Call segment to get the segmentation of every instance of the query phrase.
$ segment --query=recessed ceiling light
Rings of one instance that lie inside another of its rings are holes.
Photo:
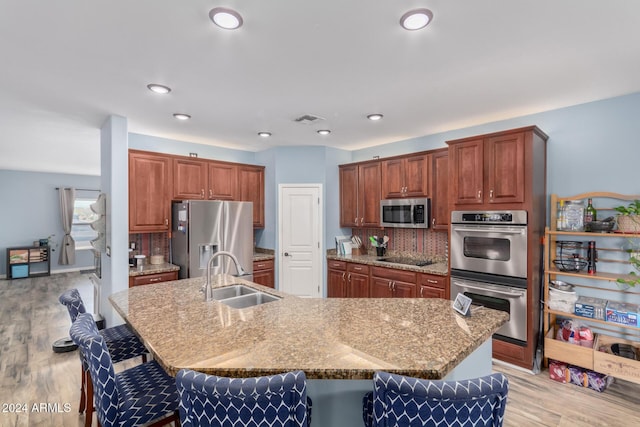
[[[318,130],[317,133],[321,135],[327,135],[331,133],[331,131],[329,130],[323,129],[325,130]]]
[[[188,120],[192,117],[190,115],[181,113],[174,113],[173,115],[176,119],[181,120]]]
[[[168,87],[163,85],[157,84],[149,84],[148,83],[147,88],[153,92],[159,94],[167,94],[171,92],[171,88]]]
[[[373,113],[375,114],[371,114],[367,115],[367,118],[372,121],[377,121],[383,118],[383,115],[378,113]]]
[[[264,131],[262,132],[258,132],[258,134],[260,137],[267,138],[271,136],[272,135],[271,132],[268,132]]]
[[[236,29],[243,25],[243,20],[239,13],[231,9],[220,7],[212,9],[209,13],[209,18],[217,25],[222,28],[227,29]]]
[[[425,27],[433,20],[433,13],[429,9],[423,8],[408,11],[401,17],[400,22],[402,27],[408,30],[417,30]]]

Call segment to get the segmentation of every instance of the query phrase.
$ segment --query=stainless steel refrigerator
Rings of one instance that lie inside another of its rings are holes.
[[[172,263],[180,266],[179,279],[206,276],[207,264],[212,255],[219,251],[226,251],[234,254],[240,265],[251,276],[243,276],[244,279],[253,280],[253,204],[248,202],[189,200],[172,203],[172,221],[171,254]],[[231,258],[226,256],[218,256],[212,265],[212,275],[225,273],[236,275],[237,271]]]

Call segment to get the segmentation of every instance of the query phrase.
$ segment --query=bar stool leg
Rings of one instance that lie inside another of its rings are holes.
[[[87,389],[86,397],[87,401],[85,415],[85,427],[92,427],[92,422],[94,410],[93,387],[91,378],[88,372],[86,375],[87,380],[86,383],[86,391]]]
[[[81,391],[79,407],[79,413],[83,413],[85,411],[86,403],[86,389],[85,387],[87,375],[87,371],[85,371],[81,362]]]

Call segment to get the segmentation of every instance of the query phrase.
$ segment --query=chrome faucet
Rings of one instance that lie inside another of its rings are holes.
[[[204,294],[205,292],[205,301],[211,301],[213,298],[212,294],[211,275],[211,270],[212,264],[215,259],[220,256],[228,256],[234,263],[237,273],[236,277],[244,276],[248,274],[239,263],[238,259],[232,253],[225,251],[218,251],[212,255],[208,262],[207,267],[207,273]]]

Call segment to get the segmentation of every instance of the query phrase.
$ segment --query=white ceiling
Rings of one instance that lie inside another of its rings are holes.
[[[640,2],[625,0],[482,0],[320,0],[316,1],[284,0],[171,0],[66,0],[46,1],[0,0],[0,169],[99,174],[99,129],[109,114],[126,116],[130,132],[252,151],[287,145],[324,145],[351,150],[640,91]],[[233,7],[244,17],[244,25],[237,31],[222,30],[210,22],[207,12],[217,6]],[[429,7],[435,18],[424,30],[409,32],[398,26],[400,15],[414,7]],[[293,119],[306,113],[325,117],[325,122],[308,125],[294,123]],[[174,91],[162,97],[145,88],[151,82],[169,85]],[[175,111],[193,115],[191,121],[181,122],[171,117]],[[386,116],[379,122],[367,121],[365,115],[378,111]],[[274,133],[268,141],[256,135],[263,129]],[[314,132],[321,127],[333,130],[323,138]]]

